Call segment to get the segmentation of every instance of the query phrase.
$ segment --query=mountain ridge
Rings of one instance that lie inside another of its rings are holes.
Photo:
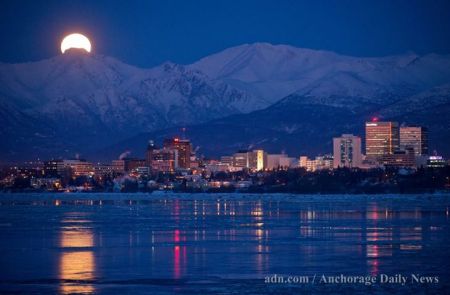
[[[322,127],[319,114],[328,118],[326,111],[335,112],[335,116],[358,115],[360,119],[376,114],[385,114],[386,118],[401,118],[409,112],[420,112],[421,108],[445,106],[450,95],[446,89],[450,81],[450,55],[427,54],[422,56],[412,53],[396,56],[363,58],[340,55],[332,52],[298,48],[287,45],[272,45],[266,42],[232,47],[211,55],[189,65],[181,65],[169,62],[147,69],[126,64],[114,58],[101,55],[81,54],[64,54],[45,60],[21,64],[0,64],[0,117],[2,142],[0,151],[5,161],[39,157],[67,157],[79,153],[86,154],[106,148],[139,134],[154,134],[159,131],[184,126],[212,126],[220,121],[223,127],[228,119],[242,118],[265,122],[261,114],[276,119],[270,132],[272,138],[258,138],[244,143],[241,139],[233,138],[233,134],[248,129],[243,122],[226,127],[231,129],[229,137],[216,139],[230,141],[230,146],[243,146],[261,141],[272,142],[277,132],[286,131],[285,138],[287,149],[292,150],[288,141],[288,134],[308,134],[304,120],[289,109],[294,109]],[[431,122],[437,118],[426,118],[419,114],[415,124]],[[281,109],[289,113],[288,119],[277,114]],[[320,135],[311,149],[319,150]],[[447,126],[446,118],[441,118],[440,126]],[[341,126],[352,126],[352,122],[343,122]],[[340,124],[333,124],[337,131]],[[215,147],[210,151],[220,151]],[[303,113],[307,109],[311,114]]]
[[[303,95],[314,88],[320,90],[311,93],[316,96],[324,96],[327,90],[337,90],[326,86],[331,80],[337,84],[342,83],[354,91],[358,90],[358,85],[352,85],[352,79],[361,82],[365,82],[373,87],[377,86],[387,93],[399,92],[399,88],[414,88],[407,95],[448,82],[450,75],[450,56],[431,54],[422,56],[412,53],[401,55],[382,57],[372,57],[366,58],[341,55],[328,51],[319,51],[294,47],[287,45],[272,45],[268,43],[256,43],[233,47],[206,57],[191,65],[191,67],[199,69],[214,78],[223,80],[240,89],[256,93],[273,103],[284,97],[293,93],[298,92]],[[255,79],[255,73],[264,78],[264,83],[260,83],[260,79]],[[363,92],[354,95],[371,95]],[[265,56],[264,61],[259,60]]]
[[[3,66],[0,70],[0,102],[1,112],[10,114],[3,118],[3,125],[0,134],[4,139],[0,151],[13,158],[19,154],[28,154],[26,146],[36,146],[36,152],[33,156],[54,154],[60,156],[82,152],[85,148],[72,145],[71,142],[88,142],[99,145],[130,136],[139,132],[155,130],[179,124],[199,123],[230,114],[254,110],[259,104],[256,98],[219,81],[210,81],[204,74],[170,62],[151,69],[141,69],[126,65],[114,59],[102,56],[78,55],[62,55],[52,59],[34,63]],[[16,132],[13,127],[15,121],[22,121],[24,125],[30,125],[28,129]],[[69,147],[66,152],[61,154],[61,146]],[[28,123],[35,120],[43,122],[37,125]],[[49,152],[38,152],[41,145]],[[48,143],[42,143],[43,138],[49,138]]]

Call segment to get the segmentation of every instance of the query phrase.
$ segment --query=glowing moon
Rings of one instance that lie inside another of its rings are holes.
[[[86,50],[87,52],[91,52],[91,44],[88,38],[81,34],[75,33],[69,35],[65,37],[61,43],[61,51],[63,54],[67,50],[73,48]]]

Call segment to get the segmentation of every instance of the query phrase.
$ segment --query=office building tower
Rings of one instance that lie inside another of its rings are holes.
[[[427,128],[418,126],[412,127],[407,126],[405,127],[400,127],[400,149],[405,150],[408,148],[413,148],[415,156],[428,155],[428,132]]]
[[[390,155],[395,153],[399,148],[399,126],[397,122],[383,122],[374,121],[370,122],[366,122],[365,128],[366,134],[366,156],[369,158],[380,159],[384,155]]]
[[[174,138],[172,139],[168,139],[164,140],[164,146],[165,148],[174,149],[178,151],[178,168],[185,169],[190,169],[191,159],[190,161],[191,155],[191,150],[192,150],[190,141],[185,139]]]
[[[333,167],[336,168],[341,167],[356,168],[361,166],[362,159],[361,148],[361,138],[357,136],[350,134],[344,134],[340,137],[333,138]]]

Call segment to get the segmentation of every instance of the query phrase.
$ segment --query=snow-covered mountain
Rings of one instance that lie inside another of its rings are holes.
[[[230,149],[260,142],[271,142],[275,145],[283,138],[283,145],[293,147],[303,143],[289,138],[309,136],[310,142],[318,143],[310,150],[317,149],[318,144],[331,135],[346,131],[351,132],[352,120],[362,120],[372,114],[403,120],[408,112],[412,124],[426,124],[434,110],[445,109],[449,102],[450,68],[450,56],[432,54],[421,56],[412,53],[396,56],[373,58],[350,57],[331,52],[297,48],[291,46],[256,43],[233,47],[204,58],[190,65],[179,65],[168,62],[148,70],[128,65],[109,57],[72,52],[43,61],[20,64],[0,64],[0,160],[9,160],[40,157],[73,156],[76,152],[86,153],[143,133],[154,135],[161,130],[199,124],[199,137],[204,134],[209,142],[216,138],[222,143],[212,145],[211,150],[218,153],[225,140]],[[316,126],[333,129],[314,140]],[[432,120],[432,126],[447,126],[445,116]],[[338,124],[332,122],[338,115],[349,117]],[[225,124],[228,120],[237,124]]]
[[[46,148],[55,147],[49,153],[65,149],[69,155],[86,149],[86,145],[96,146],[109,143],[145,131],[152,131],[173,126],[203,122],[232,114],[252,111],[266,105],[255,97],[232,87],[220,81],[213,81],[199,71],[171,63],[166,63],[151,69],[142,69],[127,65],[110,57],[72,52],[51,59],[33,63],[0,65],[0,113],[4,114],[0,120],[1,125],[0,134],[4,139],[0,147],[1,152],[20,155],[22,148],[28,149],[36,147],[36,157],[44,144]]]
[[[249,147],[259,147],[273,153],[284,151],[295,156],[332,152],[332,138],[343,133],[354,133],[364,138],[364,122],[376,115],[383,120],[396,120],[403,124],[428,126],[431,149],[450,156],[450,121],[447,116],[450,111],[450,56],[443,56],[432,54],[421,56],[409,53],[404,55],[378,58],[362,58],[343,56],[330,52],[296,48],[289,46],[260,43],[235,47],[207,57],[195,63],[189,67],[203,71],[212,78],[261,97],[271,105],[265,109],[218,119],[188,128],[187,136],[200,147],[199,152],[214,156],[233,153],[237,150]],[[129,149],[142,153],[148,138],[160,141],[165,137],[177,134],[178,129],[170,128],[156,132],[141,134],[110,147],[111,155],[117,154],[120,150]]]
[[[261,148],[271,153],[285,152],[292,156],[308,155],[313,156],[332,152],[332,138],[348,132],[357,135],[364,139],[364,123],[376,115],[382,120],[393,120],[401,124],[426,126],[429,130],[429,141],[430,151],[436,150],[440,155],[450,156],[450,121],[448,117],[450,110],[450,87],[443,86],[422,93],[409,98],[401,99],[390,105],[379,106],[373,105],[369,107],[349,110],[348,107],[314,103],[307,103],[309,98],[293,94],[267,108],[246,114],[239,114],[188,127],[186,134],[198,148],[198,152],[210,156],[216,157],[233,153],[239,150],[251,147],[256,148]],[[138,155],[144,152],[146,142],[149,138],[161,143],[164,138],[180,134],[176,127],[155,132],[139,134],[129,139],[122,141],[95,155],[97,157],[105,156],[110,158],[124,150],[130,150]]]
[[[386,104],[400,98],[409,96],[439,85],[450,82],[450,56],[443,56],[432,54],[421,56],[411,53],[403,55],[377,58],[367,58],[344,56],[332,52],[299,48],[286,45],[273,45],[266,43],[254,43],[230,48],[202,59],[190,66],[202,71],[211,77],[225,82],[243,90],[257,95],[270,103],[274,103],[282,98],[295,93],[300,97],[309,98],[307,104],[316,101],[320,104],[355,106],[366,103],[377,104]]]

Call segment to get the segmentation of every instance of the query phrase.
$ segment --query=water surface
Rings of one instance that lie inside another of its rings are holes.
[[[57,293],[61,294],[84,293],[120,294],[129,293],[167,294],[176,293],[203,294],[241,294],[298,293],[302,291],[321,293],[335,292],[374,293],[444,293],[450,286],[450,258],[449,217],[450,197],[445,195],[383,196],[333,196],[206,194],[189,195],[181,194],[148,195],[144,194],[13,194],[0,196],[0,293]],[[438,284],[377,284],[370,286],[358,284],[266,284],[265,278],[274,274],[287,276],[360,275],[402,274],[409,277],[412,273],[439,277]]]

